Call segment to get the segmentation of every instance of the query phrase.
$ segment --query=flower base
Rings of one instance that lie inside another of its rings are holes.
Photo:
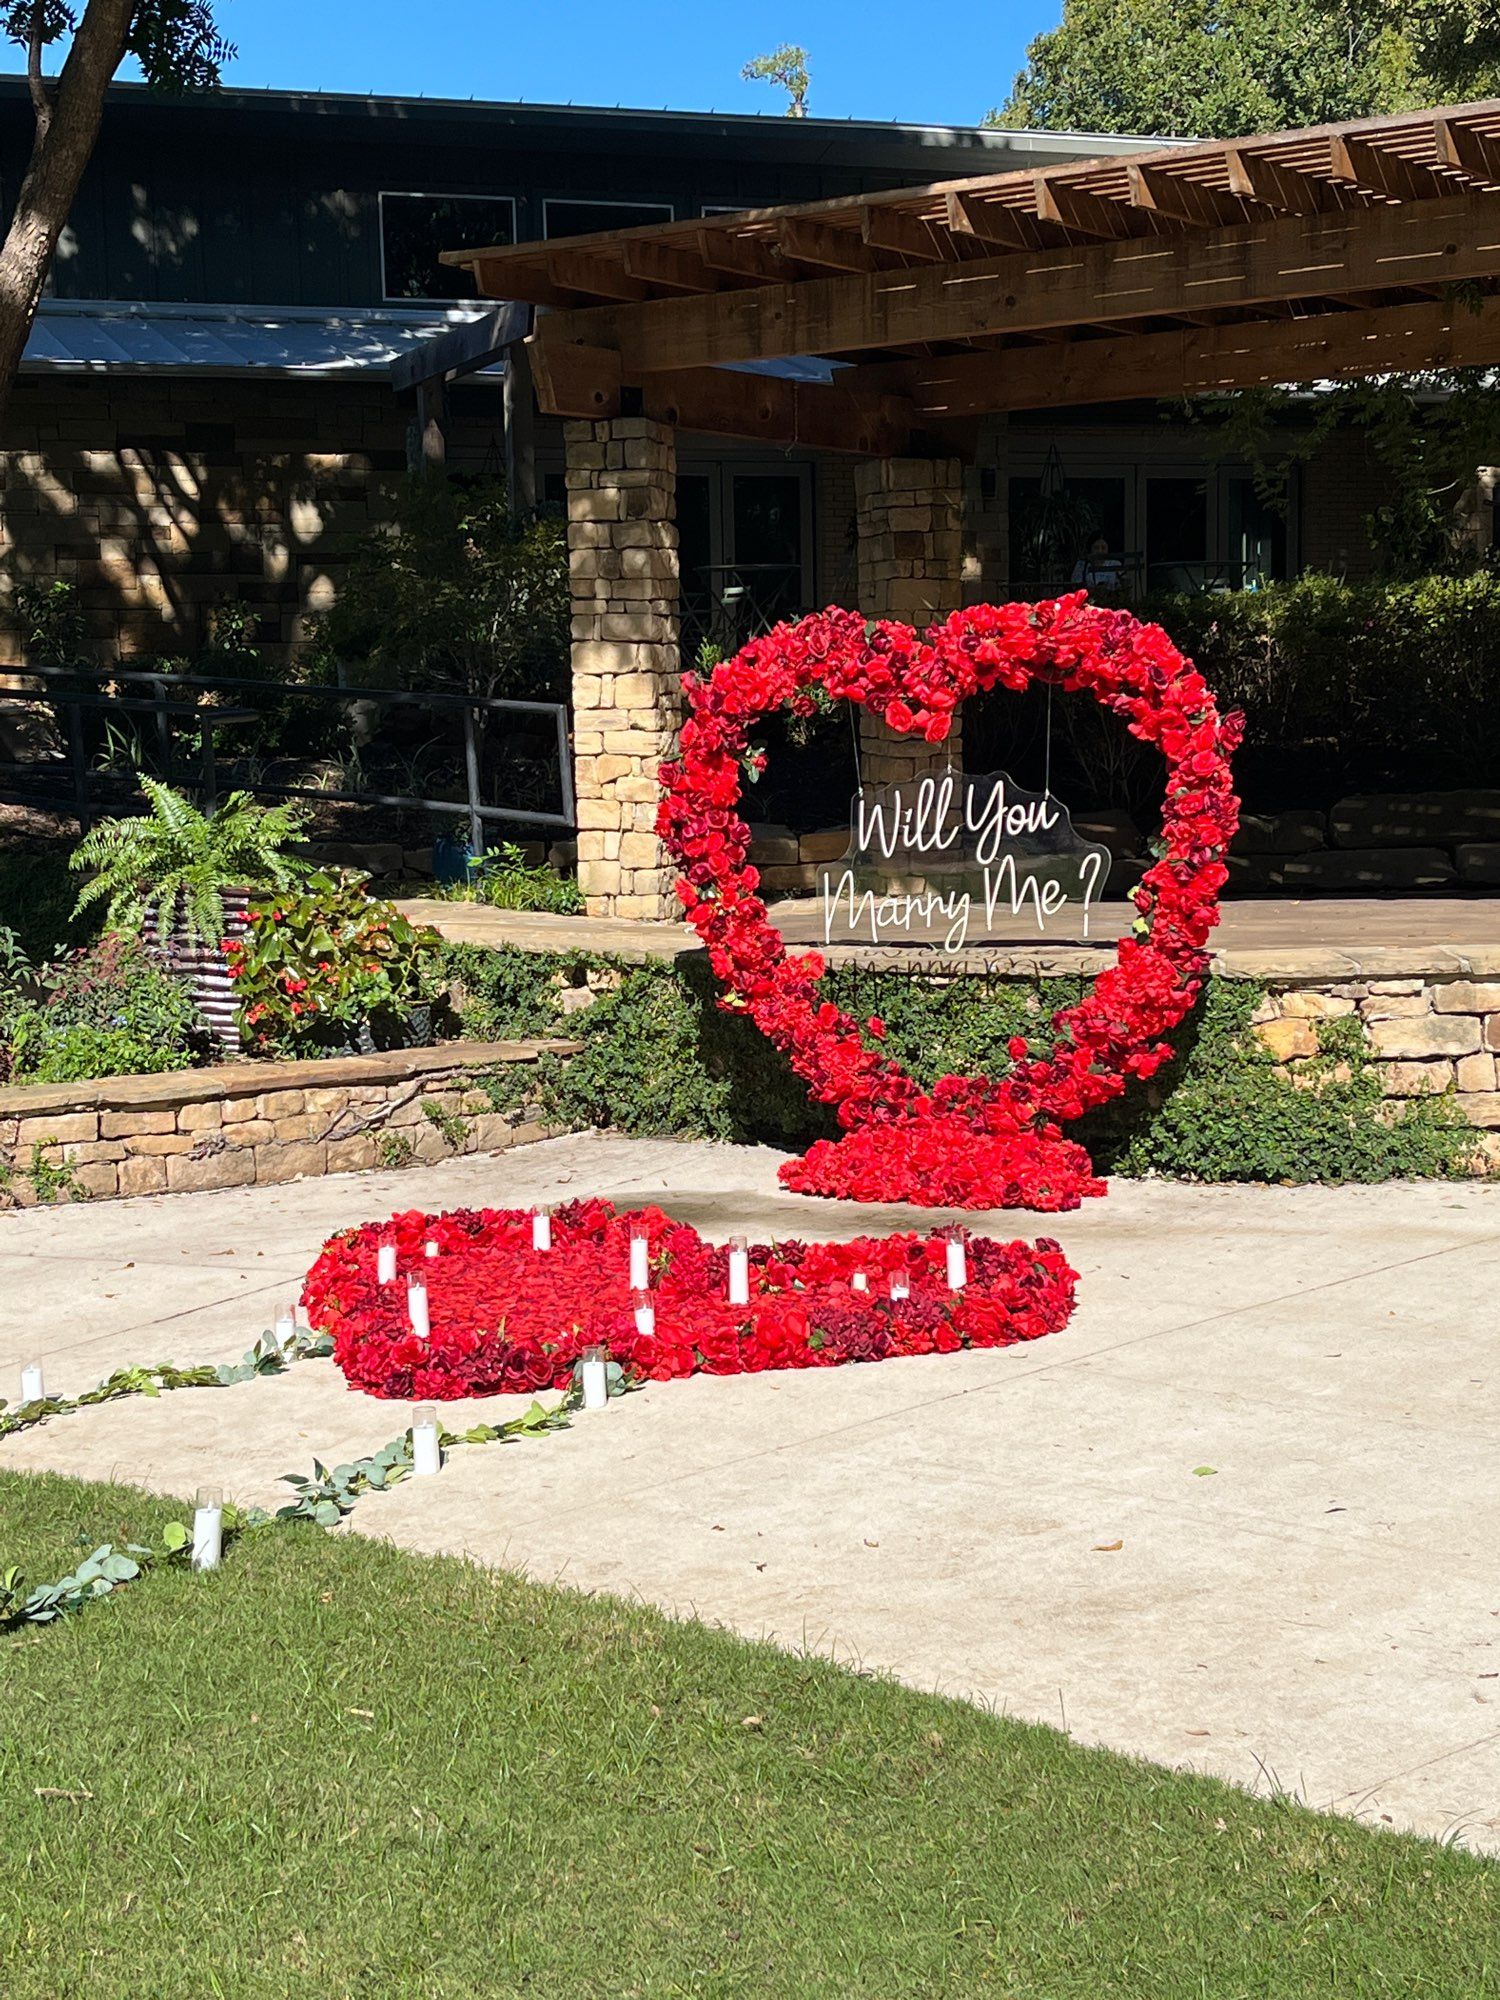
[[[805,1368],[1012,1344],[1056,1332],[1071,1316],[1076,1277],[1055,1241],[968,1240],[962,1289],[949,1287],[947,1237],[907,1233],[822,1244],[792,1241],[750,1246],[747,1303],[729,1303],[729,1251],[654,1208],[620,1214],[605,1200],[569,1203],[551,1216],[551,1248],[536,1250],[529,1210],[457,1211],[432,1217],[415,1212],[343,1232],[325,1246],[302,1293],[311,1326],[333,1337],[335,1359],[352,1385],[381,1397],[441,1400],[570,1385],[584,1351],[598,1346],[634,1381]],[[631,1284],[631,1237],[647,1237],[651,1316],[643,1322]],[[412,1331],[405,1278],[419,1274],[426,1288],[428,1335]],[[397,1281],[379,1283],[378,1250],[383,1243],[396,1249]]]
[[[862,1202],[902,1203],[927,1208],[998,1209],[1022,1208],[1047,1213],[1077,1209],[1083,1197],[1104,1195],[1107,1183],[1095,1176],[1086,1149],[1056,1133],[1000,1137],[976,1131],[962,1120],[929,1115],[920,1120],[859,1127],[840,1139],[817,1141],[803,1157],[785,1162],[778,1173],[782,1184],[794,1192]]]

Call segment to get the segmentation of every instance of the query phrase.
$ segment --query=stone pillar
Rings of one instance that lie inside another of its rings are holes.
[[[867,617],[896,619],[918,630],[959,608],[962,601],[962,471],[957,459],[888,458],[860,463],[855,476],[859,606]],[[960,720],[942,745],[928,745],[921,738],[892,732],[880,719],[860,711],[861,777],[867,786],[905,782],[961,764]]]
[[[675,447],[672,429],[640,417],[571,422],[565,426],[572,609],[572,675],[579,880],[590,916],[665,918],[679,914],[670,859],[654,830],[659,794],[657,770],[675,747],[680,712],[677,531],[675,525]]]

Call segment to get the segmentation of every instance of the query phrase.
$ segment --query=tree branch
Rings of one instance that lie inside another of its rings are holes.
[[[37,143],[44,140],[51,123],[52,107],[42,70],[42,57],[44,44],[43,25],[43,8],[39,0],[33,9],[27,52],[27,82],[35,117]]]

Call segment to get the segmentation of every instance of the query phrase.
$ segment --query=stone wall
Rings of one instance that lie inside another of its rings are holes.
[[[0,1090],[0,1206],[272,1184],[326,1174],[425,1163],[459,1154],[495,1151],[542,1136],[541,1129],[496,1109],[478,1080],[535,1061],[544,1048],[566,1049],[567,1043],[455,1042],[431,1048],[354,1058],[272,1064],[261,1062],[65,1085],[31,1085]]]
[[[678,550],[675,522],[675,451],[671,429],[643,418],[571,422],[566,427],[579,882],[592,915],[655,918],[675,913],[674,871],[654,828],[659,800],[658,767],[675,746],[680,707]]]
[[[958,459],[888,458],[860,462],[855,471],[859,608],[869,618],[898,620],[919,630],[960,607],[963,593],[963,472]],[[948,739],[931,746],[920,737],[893,731],[880,719],[861,709],[859,717],[861,780],[866,786],[907,783],[926,774],[961,765],[961,719],[956,716]]]
[[[1380,1059],[1385,1098],[1394,1106],[1412,1097],[1452,1093],[1458,1109],[1482,1134],[1478,1161],[1485,1173],[1500,1171],[1500,1090],[1497,1086],[1497,1053],[1500,1049],[1500,980],[1427,977],[1350,979],[1268,992],[1256,1016],[1256,1033],[1293,1080],[1318,1051],[1318,1024],[1331,1019],[1357,1017],[1369,1052]]]

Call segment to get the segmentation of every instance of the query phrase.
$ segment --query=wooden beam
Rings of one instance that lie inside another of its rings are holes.
[[[917,424],[998,412],[1199,393],[1266,385],[1415,371],[1425,367],[1490,365],[1500,361],[1500,300],[1490,300],[1478,314],[1450,302],[1413,304],[1269,323],[1250,322],[1177,332],[1080,341],[1046,350],[1024,348],[920,362],[913,377],[906,377]],[[862,393],[881,387],[889,379],[880,367],[853,370],[852,390]]]
[[[663,289],[696,294],[716,291],[718,287],[717,275],[701,258],[689,251],[652,242],[641,241],[625,245],[623,255],[625,272],[628,276]]]
[[[551,415],[578,418],[600,418],[620,414],[622,374],[619,353],[579,344],[544,342],[535,332],[525,342],[540,410]]]
[[[895,252],[922,262],[942,263],[953,253],[944,229],[892,208],[866,206],[861,215],[861,233],[863,241],[873,248]]]
[[[1115,320],[1129,321],[1190,311],[1241,309],[1281,301],[1500,276],[1500,197],[1466,190],[1410,207],[1350,210],[1330,215],[1269,220],[1237,229],[1018,253],[939,266],[771,285],[704,298],[681,298],[548,314],[538,337],[617,349],[629,381],[656,370],[799,355],[840,354]]]
[[[1241,200],[1173,173],[1165,168],[1130,164],[1127,169],[1133,205],[1167,217],[1175,221],[1214,228],[1240,225],[1247,219]]]
[[[1230,191],[1289,215],[1313,215],[1323,212],[1324,204],[1316,181],[1269,158],[1233,146],[1225,152]]]
[[[951,235],[1001,248],[1027,248],[1034,242],[1021,212],[962,190],[949,190],[945,202],[947,227]]]
[[[1471,179],[1500,187],[1500,138],[1480,132],[1456,119],[1438,117],[1433,121],[1438,159]]]
[[[1103,241],[1131,235],[1129,204],[1103,199],[1070,183],[1039,174],[1034,181],[1038,219],[1083,236]]]
[[[570,310],[580,304],[580,294],[565,288],[553,280],[544,267],[537,265],[526,265],[510,259],[488,261],[480,258],[472,268],[477,292],[483,297]]]
[[[784,256],[813,267],[848,272],[862,272],[889,268],[888,260],[868,247],[859,235],[850,230],[837,229],[816,222],[789,220],[777,224],[776,239]]]
[[[826,386],[710,368],[650,376],[641,394],[644,415],[685,430],[748,439],[783,446],[800,446],[872,456],[897,456],[909,449],[913,425],[911,404],[884,389],[861,393],[843,390],[836,381]]]
[[[1333,179],[1400,202],[1427,200],[1447,190],[1451,184],[1422,166],[1396,153],[1388,151],[1369,138],[1335,133],[1330,140],[1330,172]]]
[[[640,302],[650,297],[649,286],[626,274],[623,265],[613,259],[584,252],[567,252],[559,250],[553,252],[549,260],[552,275],[560,285],[575,293],[592,294],[624,302]]]
[[[759,282],[784,282],[787,274],[780,258],[768,245],[747,238],[732,236],[722,230],[704,229],[696,233],[694,240],[698,256],[709,270]]]

